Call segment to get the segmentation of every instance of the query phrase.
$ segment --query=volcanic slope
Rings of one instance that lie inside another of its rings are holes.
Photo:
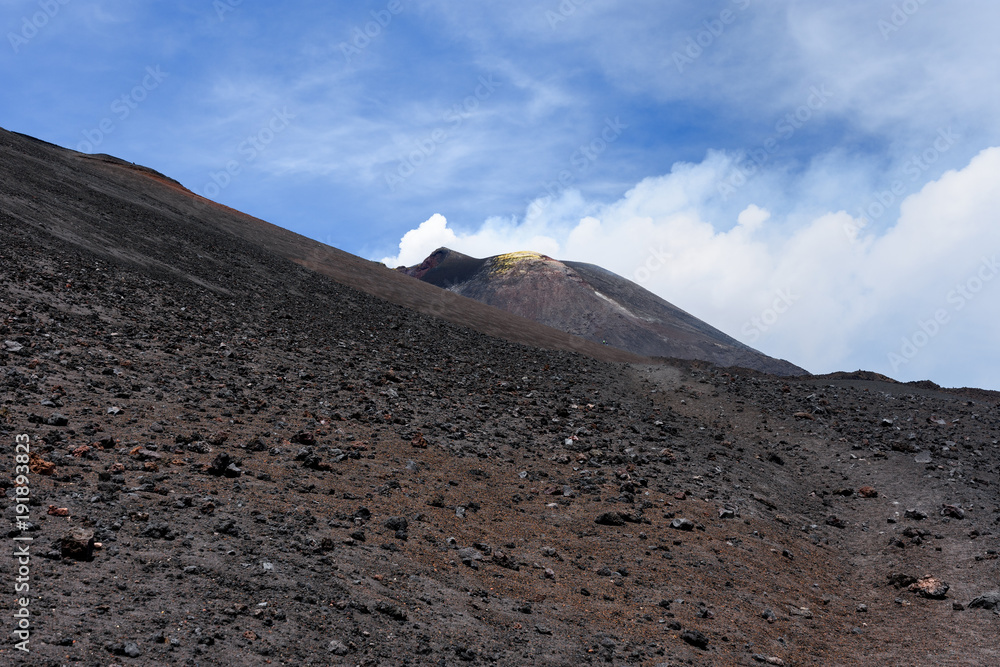
[[[163,174],[110,156],[82,154],[0,128],[0,176],[5,182],[6,205],[10,214],[99,254],[130,260],[159,274],[201,280],[191,268],[206,261],[219,283],[204,283],[206,288],[226,291],[234,274],[223,245],[233,240],[291,261],[340,282],[388,301],[499,337],[540,347],[580,352],[609,361],[643,361],[644,357],[598,344],[409,279],[392,270],[198,196]],[[266,268],[256,267],[255,284],[272,285]],[[122,217],[133,216],[133,224],[108,225],[112,213]],[[72,218],[72,227],[61,224]]]
[[[417,266],[396,270],[453,292],[592,341],[649,357],[663,357],[706,361],[721,366],[737,366],[783,375],[808,375],[805,370],[786,361],[772,358],[738,341],[628,280],[598,266],[579,262],[559,261],[535,252],[518,252],[478,259],[441,247]]]
[[[31,435],[30,524],[22,534],[15,527],[13,467],[2,477],[10,537],[31,536],[31,664],[562,665],[984,665],[1000,661],[996,599],[1000,398],[992,392],[960,393],[847,376],[789,379],[698,364],[621,365],[569,352],[525,347],[392,304],[329,279],[201,218],[190,220],[126,190],[116,174],[136,168],[109,167],[102,178],[48,163],[30,141],[7,136],[0,148],[0,436],[13,448],[15,434]],[[926,573],[950,584],[942,600],[908,588]],[[145,252],[123,245],[134,227],[144,231]],[[0,645],[0,661],[24,658],[10,642]],[[7,596],[1,608],[9,620],[15,601]]]

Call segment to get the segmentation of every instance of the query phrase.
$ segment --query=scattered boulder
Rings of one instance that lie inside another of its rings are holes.
[[[390,603],[382,601],[384,602],[378,602],[375,606],[375,611],[401,622],[407,620],[407,613],[402,609]]]
[[[241,476],[242,470],[237,466],[235,461],[231,458],[229,454],[221,453],[215,457],[213,461],[206,469],[207,473],[214,476],[224,476],[230,478],[235,478]]]
[[[627,523],[624,517],[620,512],[606,512],[597,517],[595,521],[598,525],[613,526],[623,526]]]
[[[458,550],[459,559],[466,565],[474,568],[474,569],[478,567],[478,562],[483,561],[483,554],[477,549],[470,547],[466,547]]]
[[[692,646],[701,650],[706,650],[708,646],[709,642],[708,638],[702,633],[696,630],[689,629],[682,632],[681,637],[682,640]]]
[[[60,427],[67,426],[69,422],[68,418],[63,415],[58,413],[55,413],[49,417],[45,421],[46,425],[51,426]]]
[[[296,455],[295,459],[302,462],[303,466],[314,470],[323,471],[333,470],[330,464],[323,462],[321,457],[310,447],[307,446],[300,449]]]
[[[695,524],[691,520],[684,518],[674,518],[671,523],[671,527],[677,530],[686,531],[690,531],[695,528]]]
[[[349,652],[349,648],[342,642],[338,640],[331,640],[327,646],[327,651],[338,656],[346,656]]]
[[[858,491],[858,495],[863,498],[878,498],[878,491],[874,488],[870,486],[862,486]]]
[[[155,539],[162,539],[171,540],[175,539],[176,534],[166,522],[157,522],[148,525],[140,534],[143,537],[147,537]]]
[[[289,440],[293,443],[300,444],[307,446],[312,446],[316,444],[316,440],[315,436],[312,432],[304,431],[300,431]]]
[[[508,554],[498,550],[493,552],[492,557],[493,563],[501,567],[514,571],[520,571],[520,565],[515,558]]]
[[[928,575],[923,577],[908,587],[909,590],[929,599],[944,599],[950,587],[948,584],[934,577]]]
[[[93,557],[95,545],[94,530],[78,527],[72,529],[62,536],[60,541],[61,547],[61,555],[66,558],[69,558],[80,561],[92,561]]]
[[[408,530],[408,520],[404,517],[396,516],[385,519],[383,526],[389,529],[395,531],[395,536],[397,539],[406,540],[408,537],[407,528]]]
[[[992,610],[1000,608],[1000,591],[990,591],[977,597],[968,604],[968,608],[973,609],[981,609]]]
[[[36,453],[32,452],[29,457],[29,470],[33,473],[46,476],[51,475],[55,472],[56,465],[49,461],[44,460]]]
[[[759,654],[753,654],[752,659],[758,662],[770,665],[782,666],[785,665],[784,661],[777,657],[770,657]]]
[[[810,609],[806,608],[802,608],[790,605],[789,610],[790,615],[796,616],[804,618],[809,619],[813,618],[813,613]]]
[[[897,588],[904,588],[916,583],[918,581],[916,577],[903,573],[891,573],[888,578],[890,584]]]
[[[965,515],[965,511],[960,507],[956,505],[943,505],[941,511],[941,515],[960,520],[964,519]]]

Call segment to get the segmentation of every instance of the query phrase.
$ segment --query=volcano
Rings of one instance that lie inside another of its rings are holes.
[[[653,359],[579,337],[423,282],[196,196],[170,177],[110,156],[87,155],[0,130],[0,437],[8,454],[0,478],[8,553],[1,568],[17,595],[5,598],[0,663],[43,665],[291,665],[391,667],[486,665],[509,667],[776,665],[998,665],[1000,609],[1000,393],[943,389],[929,382],[902,384],[868,372],[791,377],[694,361]],[[564,267],[609,299],[623,299],[610,277],[566,263]]]
[[[556,260],[536,252],[517,252],[477,259],[447,248],[439,248],[417,266],[397,268],[400,272],[466,297],[591,341],[648,357],[661,357],[705,361],[723,367],[742,367],[782,375],[807,375],[805,370],[787,361],[770,357],[738,341],[625,278],[592,264]]]

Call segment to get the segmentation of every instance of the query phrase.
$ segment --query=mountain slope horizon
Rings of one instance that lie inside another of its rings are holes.
[[[571,261],[560,261],[533,251],[514,252],[478,259],[447,248],[439,248],[417,266],[399,267],[397,271],[453,292],[592,341],[647,357],[662,357],[704,361],[723,367],[740,367],[781,375],[808,375],[807,371],[787,361],[770,357],[740,342],[636,284],[597,265]]]
[[[213,247],[223,249],[229,235],[257,245],[308,269],[387,301],[501,338],[531,346],[577,352],[601,360],[623,362],[646,362],[645,357],[599,344],[410,279],[383,266],[199,196],[175,180],[156,171],[104,154],[85,154],[0,128],[0,155],[4,160],[4,171],[11,184],[10,211],[69,240],[87,245],[89,249],[198,281],[224,294],[226,286],[206,283],[199,260],[184,253],[182,247],[161,248],[156,240],[164,237],[163,231],[148,227],[124,227],[114,238],[101,229],[101,218],[77,191],[100,191],[107,201],[116,200],[143,210],[154,210],[161,226],[182,230],[193,225],[200,231],[210,230],[219,237]],[[32,192],[19,192],[16,173],[31,173],[33,165],[43,165],[50,198],[62,207],[55,211],[49,203],[51,216],[49,224],[36,221],[37,206]],[[210,250],[202,259],[219,263]],[[86,234],[66,224],[69,219]],[[169,262],[160,261],[159,256],[171,257]]]
[[[789,378],[678,359],[623,363],[640,357],[557,331],[307,240],[193,195],[163,174],[104,156],[87,156],[0,131],[0,440],[31,450],[23,471],[0,474],[10,538],[30,545],[30,603],[12,600],[8,607],[26,609],[32,664],[276,665],[496,665],[503,667],[730,665],[997,664],[1000,393],[952,391],[863,372]],[[510,333],[512,340],[437,317],[438,308],[461,320]],[[334,275],[416,304],[410,308],[339,281]],[[0,648],[8,663],[24,658],[9,639]]]

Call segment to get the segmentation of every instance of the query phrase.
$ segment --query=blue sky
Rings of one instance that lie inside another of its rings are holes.
[[[719,0],[699,2],[564,0],[470,3],[418,0],[260,2],[232,0],[147,2],[60,0],[0,1],[0,73],[5,83],[0,125],[78,150],[107,153],[158,169],[208,197],[364,257],[413,264],[441,244],[478,256],[523,249],[599,264],[631,279],[750,345],[818,372],[866,368],[900,379],[1000,388],[1000,272],[994,259],[1000,251],[1000,84],[999,4],[988,0],[947,3],[937,0],[811,2],[790,0]]]

